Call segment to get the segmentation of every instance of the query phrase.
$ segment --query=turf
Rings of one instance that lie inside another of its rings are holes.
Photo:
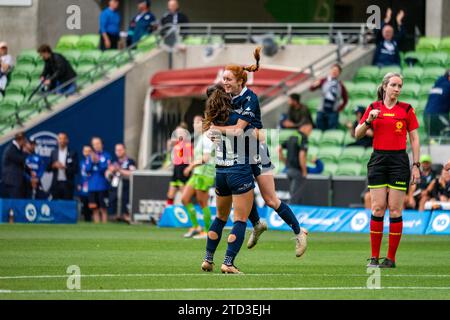
[[[294,254],[294,244],[291,233],[271,231],[265,233],[256,247],[249,251],[244,245],[235,263],[245,274],[241,275],[221,275],[219,269],[225,250],[225,241],[229,230],[225,230],[223,240],[216,254],[216,269],[212,274],[199,271],[205,248],[205,240],[183,239],[184,229],[163,229],[141,225],[131,226],[114,224],[94,225],[80,223],[76,225],[0,225],[0,299],[334,299],[426,299],[450,299],[450,236],[420,236],[404,235],[399,250],[396,269],[381,270],[381,290],[368,289],[366,285],[369,275],[365,266],[369,253],[369,238],[368,234],[320,233],[310,233],[308,249],[304,257],[297,259]],[[67,290],[67,267],[75,264],[81,268],[81,291]],[[382,252],[386,252],[386,235]]]

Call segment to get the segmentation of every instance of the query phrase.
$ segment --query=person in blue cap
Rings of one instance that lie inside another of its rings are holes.
[[[130,23],[128,31],[127,45],[129,46],[135,44],[145,36],[151,34],[157,27],[157,21],[155,15],[150,11],[150,7],[151,3],[149,0],[138,0],[138,15],[134,16]]]
[[[354,109],[354,113],[356,117],[356,119],[353,123],[351,122],[348,123],[347,126],[353,138],[355,138],[355,130],[359,123],[359,122],[364,114],[366,109],[363,105],[359,105]],[[373,141],[373,131],[372,129],[368,129],[365,136],[362,138],[354,142],[347,145],[348,146],[362,146],[366,148],[371,147],[372,147]]]

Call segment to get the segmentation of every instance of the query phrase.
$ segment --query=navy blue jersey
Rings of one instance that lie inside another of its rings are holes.
[[[253,127],[258,129],[262,129],[261,113],[258,98],[256,94],[252,91],[246,87],[242,91],[240,95],[233,97],[231,103],[234,111],[238,114],[241,119],[246,121]]]
[[[105,176],[105,173],[111,161],[111,157],[108,152],[104,152],[100,153],[96,153],[99,160],[97,163],[94,163],[90,157],[87,158],[85,165],[86,165],[85,169],[88,174],[88,186],[89,192],[105,191],[109,189],[109,183]]]
[[[132,159],[126,158],[122,161],[118,159],[113,164],[113,166],[115,166],[123,170],[128,170],[132,171],[136,170],[136,164],[134,160]],[[124,179],[122,180],[123,186],[123,190],[128,190],[129,188],[129,179]]]
[[[441,76],[436,82],[430,92],[427,104],[425,109],[425,113],[430,114],[448,114],[450,111],[450,82],[446,76]]]
[[[222,134],[220,137],[220,141],[216,143],[216,171],[224,173],[241,172],[242,166],[249,165],[249,155],[248,150],[246,152],[246,145],[249,146],[246,143],[249,130],[252,126],[248,125],[245,129],[246,134],[237,136]],[[232,110],[230,110],[229,118],[224,125],[227,126],[231,126],[236,125],[241,116]]]
[[[31,174],[34,173],[37,178],[40,179],[43,175],[45,171],[45,164],[42,158],[37,154],[31,154],[26,158],[25,163],[27,169],[25,175],[27,181],[31,181]]]

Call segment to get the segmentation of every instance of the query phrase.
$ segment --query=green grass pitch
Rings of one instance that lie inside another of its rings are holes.
[[[256,247],[250,250],[244,245],[235,263],[245,274],[241,275],[222,275],[219,270],[224,254],[229,230],[225,230],[222,240],[215,257],[216,269],[212,274],[199,271],[205,248],[205,240],[183,239],[183,229],[163,229],[143,225],[133,226],[112,224],[104,225],[94,225],[81,223],[77,225],[0,225],[0,299],[265,299],[450,299],[450,236],[426,236],[404,235],[398,253],[396,269],[381,270],[381,289],[368,289],[366,285],[369,275],[365,266],[370,253],[369,234],[323,233],[310,233],[308,250],[303,258],[295,258],[292,233],[271,231],[264,233]],[[69,290],[67,268],[72,265],[80,266],[80,290]],[[385,234],[382,253],[386,253],[387,239]]]

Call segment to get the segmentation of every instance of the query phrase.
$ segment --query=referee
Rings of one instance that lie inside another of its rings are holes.
[[[419,139],[417,130],[419,126],[414,110],[411,105],[398,101],[403,83],[402,75],[396,73],[389,73],[384,76],[382,83],[377,90],[378,100],[369,105],[355,131],[355,135],[357,139],[363,138],[370,127],[374,133],[373,146],[374,150],[368,164],[368,179],[371,198],[371,204],[372,214],[370,226],[370,233],[372,253],[368,267],[395,268],[395,255],[400,242],[403,227],[402,216],[403,203],[410,183],[416,183],[420,182]],[[379,255],[383,232],[383,222],[386,209],[389,209],[390,216],[388,253],[383,262],[379,264]],[[413,163],[411,167],[406,150],[408,133],[413,155]]]

